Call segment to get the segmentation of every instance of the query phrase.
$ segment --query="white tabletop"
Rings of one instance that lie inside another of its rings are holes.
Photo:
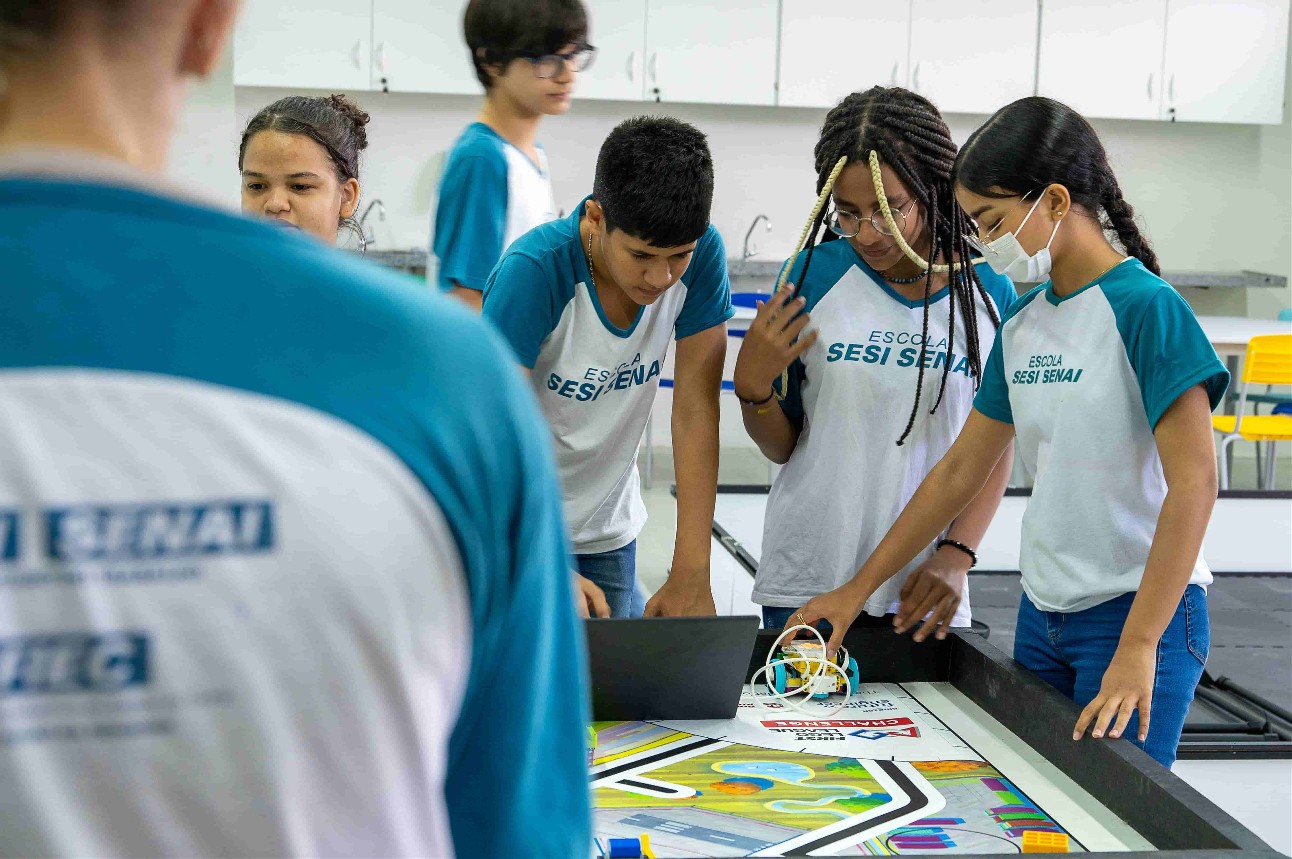
[[[1292,322],[1256,319],[1232,316],[1197,316],[1199,322],[1211,341],[1218,354],[1226,356],[1241,356],[1245,354],[1248,341],[1254,336],[1273,334],[1292,334]]]

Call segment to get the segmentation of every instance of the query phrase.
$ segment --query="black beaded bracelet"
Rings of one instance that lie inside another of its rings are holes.
[[[968,555],[971,560],[971,569],[977,565],[978,559],[975,551],[966,545],[958,541],[950,539],[942,539],[937,543],[936,548],[939,549],[945,546],[950,546]]]

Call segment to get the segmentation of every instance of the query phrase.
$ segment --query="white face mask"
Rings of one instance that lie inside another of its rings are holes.
[[[990,242],[984,243],[970,236],[970,242],[984,257],[994,272],[1001,274],[1018,283],[1040,283],[1048,278],[1051,268],[1050,246],[1061,222],[1057,221],[1047,244],[1034,255],[1028,255],[1015,235],[1022,229],[1043,198],[1042,196],[1034,204],[1016,230],[1005,234]]]

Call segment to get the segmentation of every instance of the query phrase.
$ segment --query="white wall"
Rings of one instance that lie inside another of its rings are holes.
[[[1287,155],[1288,123],[1276,127],[1119,121],[1096,121],[1129,201],[1136,207],[1167,268],[1211,270],[1258,268],[1286,273],[1290,267],[1287,243],[1292,172]],[[636,113],[668,114],[692,122],[708,134],[717,172],[713,220],[736,255],[747,227],[757,213],[770,215],[775,229],[760,239],[761,255],[781,259],[791,251],[813,200],[812,151],[824,110],[577,101],[568,116],[547,119],[540,133],[550,160],[558,206],[570,210],[591,187],[597,151],[606,134],[620,120]],[[477,97],[357,93],[351,95],[373,115],[362,184],[366,197],[381,197],[389,211],[397,247],[425,246],[431,201],[426,174],[430,156],[447,148],[480,107]],[[239,123],[286,92],[260,88],[238,88],[235,103]],[[1253,226],[1272,237],[1276,222],[1283,225],[1282,254],[1262,248],[1258,264],[1253,260]],[[955,115],[948,118],[955,137],[962,142],[986,117]]]
[[[1285,88],[1284,116],[1282,124],[1277,126],[1262,126],[1259,144],[1258,185],[1252,198],[1254,230],[1253,240],[1246,243],[1250,268],[1281,274],[1292,279],[1292,203],[1292,128],[1292,51],[1290,51]],[[1266,318],[1276,316],[1280,310],[1292,306],[1292,289],[1250,291],[1247,315]]]
[[[209,79],[192,85],[172,142],[168,163],[168,175],[184,190],[216,204],[228,207],[237,207],[239,202],[239,182],[236,168],[237,126],[234,104],[234,91],[230,50],[214,74]]]

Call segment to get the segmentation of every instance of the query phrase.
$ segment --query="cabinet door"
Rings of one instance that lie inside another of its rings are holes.
[[[372,10],[370,0],[311,0],[307,15],[298,6],[274,0],[247,0],[243,6],[234,36],[234,84],[242,86],[270,86],[284,88],[330,89],[349,92],[370,89]]]
[[[908,45],[910,29],[910,0],[875,1],[833,5],[820,5],[794,0],[782,4],[779,55],[778,104],[786,106],[831,107],[847,94],[877,85],[905,85],[908,79]]]
[[[644,99],[645,89],[644,81],[646,60],[645,41],[647,7],[646,0],[598,0],[587,6],[589,18],[589,42],[597,48],[597,55],[593,66],[578,76],[574,98],[638,101]]]
[[[911,88],[932,101],[942,113],[991,113],[1013,101],[1035,93],[1037,33],[1039,8],[1037,0],[913,0],[910,50]]]
[[[399,92],[478,94],[484,91],[474,74],[474,68],[463,35],[462,18],[466,3],[461,0],[373,0],[373,41],[372,88]]]
[[[1282,120],[1288,41],[1289,0],[1235,0],[1219,5],[1209,0],[1169,0],[1167,12],[1164,117],[1184,121],[1281,124]]]
[[[1065,103],[1087,117],[1130,119],[1157,119],[1160,114],[1164,87],[1162,70],[1168,0],[1045,0],[1041,13],[1038,77],[1038,93]],[[1088,62],[1085,58],[1104,57],[1106,61]]]
[[[768,105],[775,104],[776,60],[778,25],[778,0],[648,0],[646,24],[646,98],[664,101],[724,104]]]

